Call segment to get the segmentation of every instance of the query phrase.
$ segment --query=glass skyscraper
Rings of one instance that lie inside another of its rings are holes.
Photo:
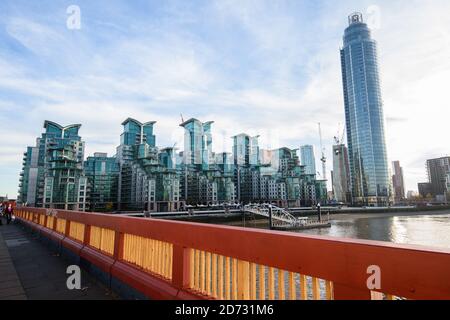
[[[300,147],[300,150],[301,164],[305,166],[305,174],[312,175],[316,175],[316,166],[315,162],[314,149],[312,145],[305,145]]]
[[[352,195],[354,204],[375,205],[385,205],[389,200],[390,183],[385,138],[383,107],[380,85],[376,41],[372,39],[370,30],[364,21],[361,13],[355,13],[349,16],[349,26],[345,29],[344,45],[341,51],[341,60],[346,122],[351,176]]]

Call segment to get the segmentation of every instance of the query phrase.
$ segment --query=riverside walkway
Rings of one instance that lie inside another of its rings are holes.
[[[81,290],[69,290],[66,285],[67,277],[66,270],[69,263],[38,241],[36,236],[25,230],[21,225],[14,223],[7,225],[4,223],[0,228],[0,300],[88,300],[92,299],[97,300],[109,300],[114,298],[114,295],[105,287],[89,274],[82,270],[81,277]]]

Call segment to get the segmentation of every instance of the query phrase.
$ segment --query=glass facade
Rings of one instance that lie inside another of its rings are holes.
[[[385,139],[385,130],[383,110],[383,103],[381,95],[377,54],[377,43],[372,39],[370,29],[363,21],[362,14],[356,13],[349,17],[349,27],[345,30],[344,45],[341,51],[341,60],[346,120],[349,157],[351,177],[351,185],[353,202],[359,204],[370,204],[385,205],[389,200],[390,182]]]
[[[124,131],[121,136],[121,145],[126,145],[130,146],[138,144],[142,144],[146,143],[152,147],[155,147],[156,140],[153,131],[153,126],[155,123],[154,121],[145,123],[141,123],[133,119],[129,118],[122,123],[124,127]]]
[[[24,153],[23,169],[21,176],[19,194],[18,198],[19,202],[31,206],[37,206],[75,210],[86,210],[88,207],[88,195],[89,190],[86,184],[83,175],[84,143],[78,133],[81,125],[76,124],[63,127],[55,122],[45,121],[44,126],[45,132],[37,140],[36,147],[28,147],[26,153]]]
[[[183,162],[176,161],[180,170],[182,195],[188,205],[207,204],[211,204],[219,202],[225,202],[234,200],[234,186],[232,180],[232,171],[230,167],[230,158],[227,153],[215,155],[212,150],[212,127],[213,121],[203,122],[192,118],[179,125],[185,129],[184,142],[184,151],[179,154],[179,158],[183,157]]]
[[[74,125],[63,127],[47,120],[44,126],[46,130],[37,141],[37,146],[28,148],[23,157],[23,169],[20,180],[19,201],[30,205],[73,210],[110,211],[138,211],[159,212],[185,210],[187,205],[208,205],[262,202],[270,202],[283,207],[295,207],[314,204],[326,193],[326,185],[321,185],[314,175],[305,174],[305,167],[300,165],[297,150],[282,148],[274,150],[260,150],[257,136],[242,134],[233,137],[233,153],[222,152],[217,154],[212,151],[212,122],[202,122],[193,118],[181,124],[185,129],[185,149],[178,153],[174,147],[161,149],[156,147],[153,131],[154,122],[142,123],[134,119],[129,118],[122,123],[121,143],[117,148],[117,154],[111,158],[105,153],[96,153],[84,161],[84,143],[78,133],[81,125]]]
[[[44,125],[46,131],[40,140],[45,146],[45,152],[43,153],[45,166],[44,193],[42,199],[42,203],[43,207],[47,207],[74,210],[86,210],[88,201],[87,194],[87,188],[83,174],[84,148],[84,143],[78,133],[81,125],[77,124],[64,127],[50,121],[46,121]]]
[[[347,203],[351,203],[351,195],[349,183],[350,179],[350,173],[348,157],[348,151],[347,147],[343,144],[333,145],[333,169],[332,176],[334,199],[339,202]]]
[[[39,151],[39,147],[27,147],[27,151],[24,152],[23,163],[22,162],[23,168],[20,174],[19,189],[18,202],[26,204],[32,206],[36,205],[37,192],[38,182],[39,173],[43,171],[38,167]]]
[[[428,159],[426,163],[427,170],[428,180],[431,186],[431,191],[430,193],[434,196],[443,196],[447,192],[446,179],[447,173],[450,173],[450,157],[441,157],[443,158],[432,159]]]
[[[403,169],[400,165],[400,161],[394,161],[392,164],[394,175],[392,176],[392,180],[394,200],[396,203],[400,202],[405,199],[405,193],[404,180]]]
[[[185,129],[184,146],[184,162],[186,165],[201,166],[202,169],[207,170],[209,166],[209,164],[213,162],[212,155],[212,142],[211,127],[214,122],[210,121],[203,123],[196,119],[192,118],[179,125]]]
[[[93,157],[88,157],[84,165],[85,174],[88,180],[88,183],[90,187],[90,207],[92,211],[109,211],[117,209],[118,187],[118,180],[120,172],[119,165],[115,157],[109,157],[104,153],[95,153]]]
[[[305,145],[300,147],[301,163],[304,167],[305,165],[305,173],[311,175],[316,175],[316,167],[315,160],[314,149],[312,145]]]
[[[254,166],[259,164],[259,147],[258,140],[259,136],[252,137],[246,134],[240,134],[233,137],[233,146],[234,164],[238,166]]]
[[[117,205],[119,210],[132,211],[176,211],[180,209],[183,204],[180,200],[180,186],[179,175],[176,168],[176,159],[173,148],[160,149],[155,146],[155,136],[153,132],[154,121],[143,123],[131,118],[129,118],[122,123],[124,131],[121,136],[121,145],[117,147],[116,163],[118,163],[120,173],[118,179],[118,201]]]

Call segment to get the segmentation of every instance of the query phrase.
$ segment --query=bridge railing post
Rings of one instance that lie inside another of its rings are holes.
[[[123,250],[124,238],[124,234],[118,231],[115,231],[114,244],[114,251],[113,256],[116,261],[119,261],[123,259]]]
[[[69,237],[70,233],[70,222],[71,224],[70,220],[66,219],[65,229],[64,234],[65,237]]]
[[[178,245],[173,245],[173,249],[172,272],[172,282],[175,287],[179,289],[184,289],[189,288],[190,284],[190,259],[191,249]]]
[[[86,224],[85,223],[84,233],[84,237],[83,244],[84,246],[88,246],[90,243],[91,226]]]

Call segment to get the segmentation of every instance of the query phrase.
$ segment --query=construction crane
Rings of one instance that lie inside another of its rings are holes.
[[[326,163],[325,150],[323,146],[322,140],[322,136],[321,125],[322,124],[318,123],[319,131],[320,142],[321,154],[321,159],[320,159],[322,163],[322,178],[323,180],[327,180],[326,171]]]
[[[338,127],[338,131],[337,136],[334,137],[334,139],[336,143],[336,145],[344,144],[344,140],[345,130],[346,129],[345,124],[343,129],[342,132],[342,136],[340,136],[341,130],[340,131],[341,123],[339,123]]]

